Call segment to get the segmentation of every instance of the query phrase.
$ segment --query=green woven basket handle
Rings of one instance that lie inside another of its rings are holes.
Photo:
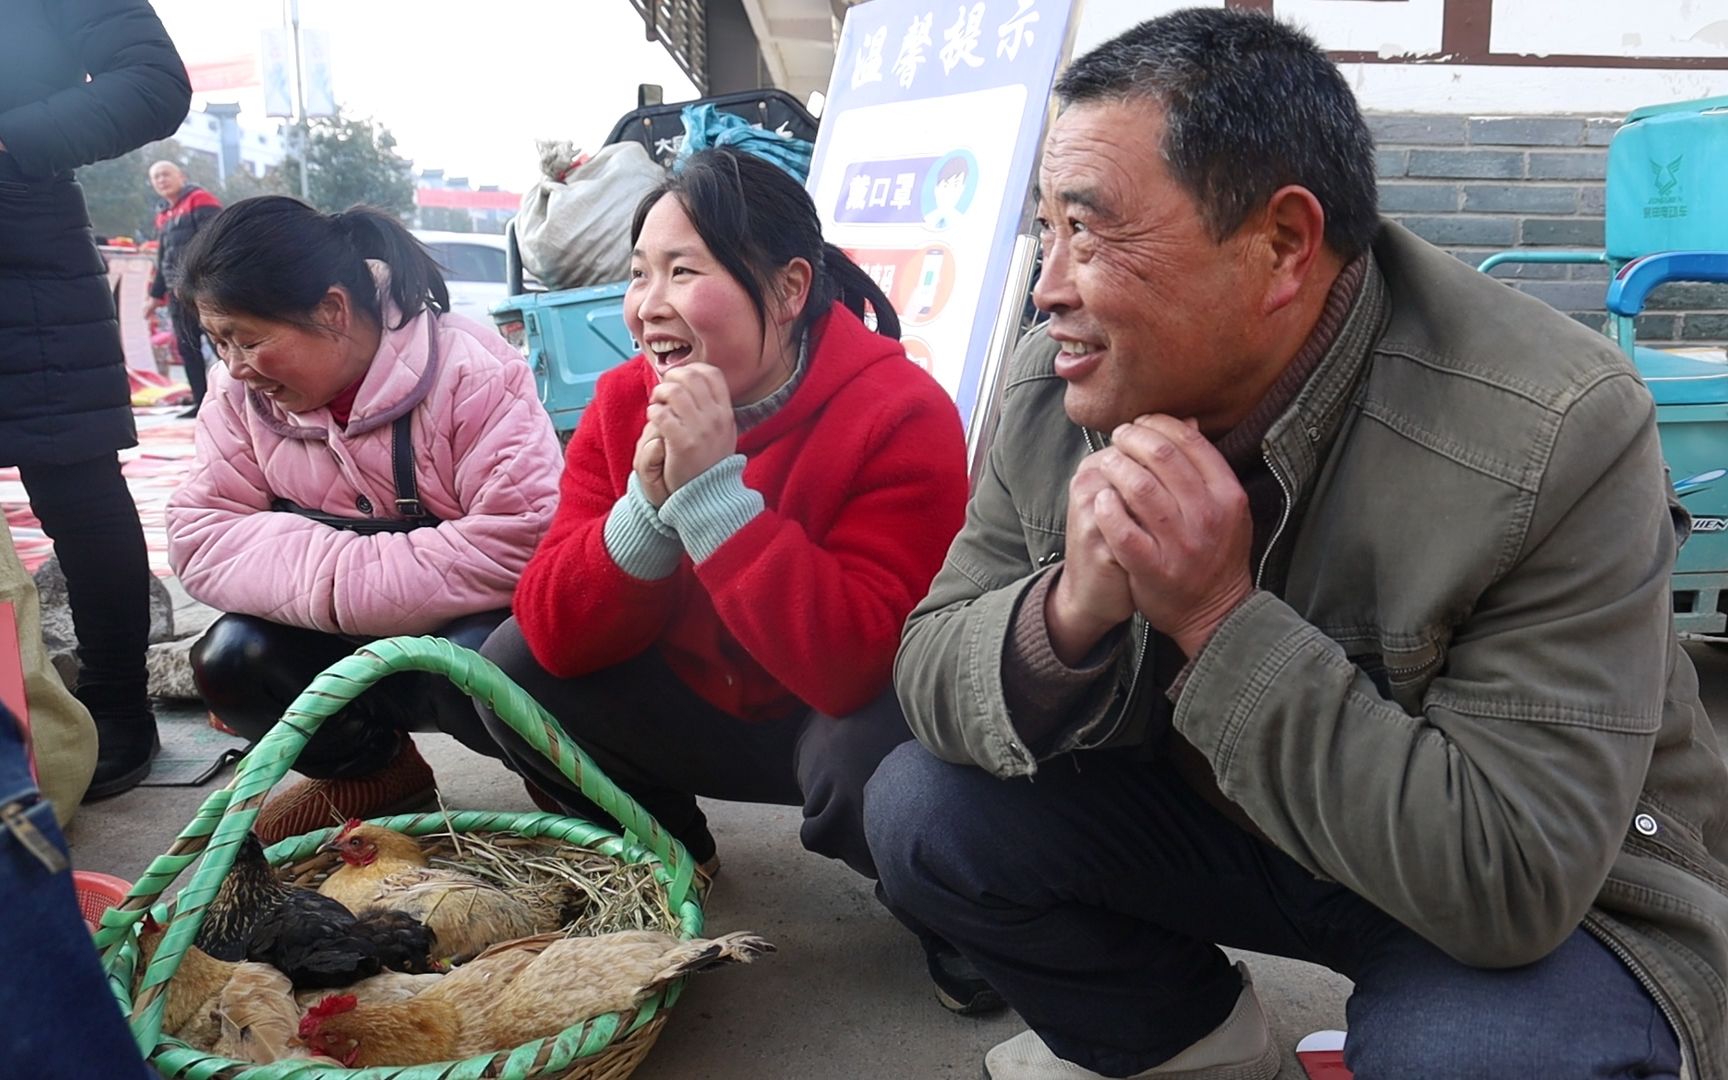
[[[695,867],[691,854],[638,803],[619,788],[564,733],[546,709],[484,657],[439,637],[393,637],[369,643],[319,674],[240,763],[229,787],[212,793],[166,855],[156,859],[117,909],[108,912],[94,941],[110,970],[135,923],[200,851],[209,849],[190,883],[176,896],[176,914],[139,987],[138,1004],[145,1007],[132,1021],[139,1049],[148,1056],[159,1043],[166,996],[162,991],[194,939],[208,907],[233,864],[240,843],[250,831],[266,794],[286,773],[323,722],[380,679],[399,672],[416,670],[444,675],[466,693],[478,699],[549,760],[588,798],[623,825],[627,838],[643,844],[661,860],[669,873],[668,898],[675,911],[688,896]]]

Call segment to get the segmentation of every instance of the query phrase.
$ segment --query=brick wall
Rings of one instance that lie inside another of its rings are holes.
[[[1474,266],[1493,252],[1514,248],[1600,249],[1603,244],[1604,182],[1607,147],[1620,118],[1572,116],[1482,117],[1458,115],[1369,114],[1367,119],[1377,141],[1382,212]],[[1654,292],[1638,322],[1640,344],[1728,345],[1728,287],[1675,282]],[[1518,264],[1497,268],[1495,275],[1599,330],[1603,325],[1607,267]]]

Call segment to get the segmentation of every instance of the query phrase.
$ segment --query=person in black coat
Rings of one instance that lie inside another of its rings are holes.
[[[138,513],[122,477],[116,452],[137,442],[115,305],[73,170],[173,134],[189,109],[191,90],[183,62],[147,0],[0,0],[0,254],[0,466],[17,465],[34,510],[63,567],[79,647],[80,675],[77,693],[97,721],[99,757],[88,799],[119,794],[146,777],[156,746],[155,720],[147,697],[148,559]]]

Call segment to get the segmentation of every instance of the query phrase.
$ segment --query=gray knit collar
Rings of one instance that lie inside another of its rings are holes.
[[[800,343],[798,357],[794,371],[789,379],[770,395],[754,403],[734,408],[735,426],[740,434],[764,421],[785,406],[796,392],[808,369],[809,337],[807,331]]]

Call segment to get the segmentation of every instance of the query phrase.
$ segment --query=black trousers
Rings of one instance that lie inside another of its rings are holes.
[[[190,657],[195,683],[213,714],[254,744],[267,734],[291,703],[326,667],[349,655],[368,640],[289,626],[248,615],[226,614],[215,621],[193,648]],[[433,725],[482,755],[502,757],[475,713],[470,699],[441,675],[409,671],[384,678],[323,723],[294,764],[297,771],[311,778],[346,779],[369,775],[384,767],[397,752],[404,732]],[[500,610],[460,617],[433,633],[463,647],[477,650],[508,613]]]
[[[169,318],[178,353],[183,364],[187,381],[193,395],[193,405],[199,405],[206,395],[207,387],[206,362],[202,347],[204,334],[196,310],[188,308],[171,299],[168,305]]]
[[[540,702],[616,784],[635,798],[702,863],[715,854],[715,843],[695,797],[804,807],[801,841],[808,850],[841,860],[870,879],[878,876],[861,828],[863,788],[883,757],[912,737],[891,689],[859,713],[837,718],[810,711],[765,723],[745,722],[711,706],[675,676],[655,649],[613,667],[568,680],[547,673],[531,655],[513,618],[494,633],[481,652]],[[487,728],[518,770],[577,815],[606,825],[614,822],[558,774],[551,764],[495,715],[481,709]]]
[[[79,696],[97,719],[141,719],[149,713],[145,659],[149,629],[149,569],[147,549],[136,506],[124,480],[117,454],[110,453],[67,465],[19,464],[20,474],[33,511],[52,542],[65,577],[74,628],[79,641]]]

